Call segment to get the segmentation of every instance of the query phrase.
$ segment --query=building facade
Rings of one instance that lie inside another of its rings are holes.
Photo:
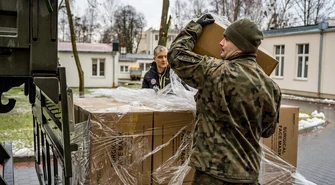
[[[151,64],[153,61],[153,55],[149,54],[133,54],[127,53],[129,54],[121,54],[118,61],[119,65],[119,70],[118,79],[121,81],[130,79],[130,68],[134,67],[138,67],[139,69],[142,73],[142,79],[144,76],[145,72],[147,72],[150,68]]]
[[[134,66],[138,67],[142,72],[142,78],[146,71],[150,69],[150,66],[153,60],[153,55],[147,54],[121,54],[118,52],[113,52],[112,45],[105,44],[77,43],[77,48],[80,61],[82,69],[84,73],[84,87],[117,87],[120,81],[130,81],[130,68]],[[71,43],[59,42],[58,45],[58,51],[59,65],[66,67],[67,85],[70,87],[79,87],[79,79],[77,67],[75,61],[72,50],[72,46]]]
[[[116,69],[118,65],[117,60],[120,54],[116,53],[113,56],[112,50],[112,46],[107,44],[99,44],[81,43],[77,43],[77,48],[80,61],[82,69],[84,73],[84,87],[110,87],[118,85],[117,73]],[[75,61],[72,50],[72,46],[71,43],[59,42],[58,45],[58,56],[60,65],[66,67],[67,85],[70,87],[79,87],[79,79],[77,67]]]
[[[154,48],[158,45],[159,35],[159,30],[156,30],[152,28],[149,28],[149,29],[142,33],[142,37],[138,48],[138,53],[149,54],[153,54],[153,52]],[[178,33],[178,31],[173,29],[170,29],[168,33],[167,45],[167,48],[169,48],[172,42],[176,37]]]
[[[265,38],[261,46],[272,54],[277,59],[279,63],[271,76],[281,88],[283,93],[304,96],[313,97],[328,98],[335,99],[335,88],[334,83],[335,75],[334,71],[335,67],[335,60],[332,54],[335,43],[335,23],[333,19],[318,25],[296,27],[263,31]]]

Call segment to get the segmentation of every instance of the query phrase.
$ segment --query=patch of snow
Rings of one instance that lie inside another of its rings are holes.
[[[335,100],[329,99],[325,99],[323,100],[325,103],[334,104],[335,104]]]
[[[34,147],[33,143],[27,143],[21,140],[17,140],[12,142],[12,153],[14,157],[21,157],[34,156],[34,152],[33,145]]]
[[[313,117],[323,117],[321,118],[325,119],[325,116],[322,112],[318,113],[316,109],[315,111],[314,111],[311,113]]]
[[[296,100],[307,101],[319,103],[322,103],[335,104],[335,100],[329,99],[325,99],[311,98],[298,96],[292,95],[282,94],[282,97],[288,99]]]
[[[13,156],[16,157],[21,157],[34,156],[34,152],[32,148],[22,148],[16,151],[13,150]]]
[[[308,118],[311,117],[307,114],[303,113],[299,113],[299,118]]]
[[[311,113],[311,114],[313,118],[309,118],[311,117],[307,114],[303,113],[299,113],[299,118],[304,118],[301,120],[299,122],[299,130],[300,130],[312,127],[323,127],[320,125],[322,125],[326,122],[325,115],[321,112],[317,113],[319,112],[316,110]],[[307,118],[308,119],[303,119],[305,118]]]
[[[319,118],[315,118],[315,117],[311,119],[301,120],[299,122],[299,130],[312,127],[318,126],[325,123],[325,120]]]

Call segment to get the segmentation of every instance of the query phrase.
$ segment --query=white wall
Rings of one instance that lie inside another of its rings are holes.
[[[127,72],[121,72],[120,70],[120,66],[128,66],[129,70],[130,69],[130,66],[139,66],[140,63],[147,64],[149,64],[149,67],[153,61],[153,59],[139,59],[134,62],[125,61],[119,62],[118,73],[118,78],[123,80],[124,79],[130,79],[130,73],[129,71]],[[144,69],[145,67],[144,71],[142,73],[142,79],[144,76],[145,72],[149,70],[150,68],[151,67],[146,68],[145,66]]]
[[[154,47],[155,48],[158,44],[158,40],[154,39],[156,38],[155,35],[159,35],[159,30],[155,30],[149,29],[143,33],[142,36],[139,46],[138,51],[139,52],[145,51],[147,55],[148,54],[153,54]],[[168,36],[171,36],[171,39],[168,39],[167,44],[167,48],[170,48],[171,44],[173,40],[177,35],[177,33],[171,32],[170,33],[169,31]]]
[[[335,69],[335,59],[334,55],[335,41],[335,32],[326,32],[322,35],[324,35],[323,44],[323,52],[321,78],[322,81],[321,86],[321,93],[330,94],[334,95],[335,96]]]
[[[80,52],[79,57],[84,73],[84,87],[112,87],[113,83],[113,56],[109,53],[86,53]],[[68,87],[79,87],[79,80],[78,73],[74,58],[72,52],[58,52],[59,63],[66,68],[67,82]],[[105,73],[104,77],[98,77],[92,76],[92,58],[105,58]],[[118,54],[115,58],[115,66],[116,70],[115,77],[116,77],[114,81],[116,86],[118,85],[117,71],[119,71],[118,66]]]
[[[117,67],[118,73],[118,78],[121,79],[130,79],[130,74],[129,69],[130,71],[130,66],[137,66],[139,65],[135,62],[122,62],[124,61],[118,63],[118,69]],[[128,66],[128,72],[123,72],[120,70],[120,66]]]
[[[320,32],[305,34],[293,35],[285,35],[269,37],[266,37],[262,43],[261,47],[262,47],[274,55],[275,53],[275,45],[285,45],[285,51],[284,74],[283,78],[274,77],[274,72],[272,73],[272,77],[284,91],[290,92],[297,93],[297,95],[304,95],[318,97],[318,87],[319,63],[320,37]],[[335,64],[333,54],[333,49],[335,46],[335,32],[324,33],[323,45],[322,62],[321,97],[328,97],[330,98],[335,97],[335,88],[334,84],[335,74],[334,75]],[[309,53],[308,74],[308,78],[305,80],[297,79],[296,75],[297,71],[297,44],[309,44]]]
[[[267,50],[274,55],[275,53],[275,45],[285,45],[284,73],[283,77],[281,78],[274,77],[274,71],[271,76],[282,89],[288,89],[300,91],[317,92],[317,84],[319,57],[319,34],[305,34],[303,35],[295,35],[276,37],[266,37],[262,43],[261,47]],[[297,78],[297,55],[298,49],[297,44],[309,44],[309,49],[308,78],[303,80]]]

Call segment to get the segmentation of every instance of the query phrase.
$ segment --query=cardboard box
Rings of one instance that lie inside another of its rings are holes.
[[[298,140],[298,136],[299,114],[299,107],[293,106],[282,105],[280,109],[279,125],[278,123],[275,133],[271,137],[267,138],[263,138],[262,142],[271,149],[278,155],[295,167],[297,167],[297,162]]]
[[[172,179],[176,178],[179,183],[182,178],[184,183],[192,182],[195,170],[190,167],[186,163],[190,155],[191,150],[192,138],[192,134],[194,127],[194,113],[191,111],[172,111],[170,112],[154,112],[154,130],[153,149],[158,147],[163,146],[160,150],[153,155],[153,169],[154,173],[153,178],[153,184],[168,184]]]
[[[265,158],[271,161],[271,164],[262,161],[261,166],[261,177],[260,175],[261,184],[268,185],[285,184],[290,185],[295,183],[295,178],[291,175],[294,173],[297,166],[298,139],[299,107],[282,105],[280,109],[280,114],[279,123],[274,134],[268,138],[262,138],[262,142],[272,151],[265,151]]]
[[[224,38],[223,32],[228,27],[218,20],[215,20],[215,23],[208,25],[204,27],[202,33],[198,39],[196,44],[193,50],[194,52],[202,55],[206,55],[221,59],[220,55],[221,53],[221,48],[219,45],[220,41]],[[269,53],[264,49],[260,47],[259,47],[257,52],[257,56],[256,60],[260,67],[264,70],[266,74],[270,76],[270,75],[278,64],[278,61]]]
[[[150,155],[146,158],[143,157],[151,152],[152,141],[153,121],[153,111],[127,109],[128,105],[105,98],[96,98],[92,99],[88,98],[86,99],[80,99],[75,101],[76,122],[86,121],[90,116],[89,131],[89,149],[87,159],[81,164],[74,165],[74,168],[83,168],[86,162],[88,162],[88,175],[84,178],[91,184],[110,184],[121,185],[127,182],[130,184],[141,184],[146,185],[151,184],[151,162],[152,160]]]

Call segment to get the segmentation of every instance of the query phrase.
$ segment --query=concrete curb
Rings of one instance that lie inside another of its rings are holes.
[[[324,127],[325,126],[329,123],[326,119],[325,123],[311,127],[305,128],[298,131],[298,134],[302,134],[313,131],[314,130],[316,130],[314,129],[320,126]]]

